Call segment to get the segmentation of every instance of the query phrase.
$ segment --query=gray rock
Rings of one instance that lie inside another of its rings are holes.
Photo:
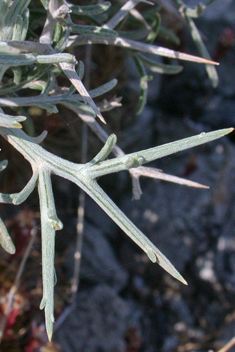
[[[81,269],[80,278],[81,282],[85,281],[94,284],[99,284],[104,283],[119,291],[124,287],[126,283],[128,278],[128,274],[126,270],[122,267],[115,256],[113,249],[110,244],[107,238],[103,234],[100,230],[93,226],[88,223],[85,223],[85,228],[84,233],[82,253]],[[70,276],[72,276],[73,270],[73,259],[75,250],[75,246],[76,245],[72,246],[68,255],[66,263],[66,267]]]
[[[127,328],[128,306],[117,294],[113,289],[105,285],[99,285],[92,289],[83,291],[77,296],[77,308],[73,311],[71,313],[65,322],[57,332],[55,336],[56,341],[61,345],[64,351],[71,352],[125,352],[125,333]]]
[[[226,138],[200,147],[185,151],[161,160],[154,165],[167,173],[182,177],[186,177],[194,181],[210,186],[209,190],[189,188],[183,186],[150,180],[146,181],[143,186],[143,195],[141,200],[133,203],[130,195],[123,199],[122,207],[124,211],[134,222],[157,246],[169,258],[179,271],[183,273],[188,263],[210,249],[216,251],[216,243],[220,235],[228,214],[227,202],[234,202],[234,195],[230,190],[230,186],[235,183],[230,160],[235,160],[235,149],[227,143]],[[187,124],[177,119],[166,119],[158,123],[161,133],[156,144],[161,144],[188,136],[193,133]],[[223,197],[228,197],[225,202]]]

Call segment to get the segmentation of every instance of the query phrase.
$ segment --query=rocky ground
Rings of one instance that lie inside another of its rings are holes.
[[[235,202],[235,158],[234,136],[168,157],[153,164],[167,173],[193,180],[209,186],[208,190],[198,189],[145,179],[141,180],[143,195],[140,201],[132,201],[130,180],[127,175],[116,176],[110,181],[100,181],[120,207],[147,236],[163,251],[190,284],[186,287],[177,282],[156,265],[150,263],[145,256],[107,217],[89,198],[86,203],[86,217],[80,286],[76,309],[56,332],[56,339],[66,352],[181,352],[210,349],[216,351],[234,336],[235,332],[235,220],[234,216]],[[220,82],[218,88],[212,89],[202,66],[184,63],[184,71],[177,76],[157,77],[158,86],[151,85],[149,104],[142,114],[136,118],[135,123],[120,135],[120,143],[129,151],[165,143],[201,132],[235,125],[234,80],[235,67],[234,22],[235,6],[233,1],[218,1],[196,22],[213,57],[221,62],[218,71]],[[185,51],[196,54],[196,50],[186,30]],[[65,269],[68,275],[72,275],[71,247]],[[230,40],[227,46],[223,42],[226,38]]]

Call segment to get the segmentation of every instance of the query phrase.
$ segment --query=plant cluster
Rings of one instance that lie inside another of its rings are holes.
[[[167,30],[161,27],[160,6],[146,0],[129,0],[124,3],[103,1],[85,6],[69,3],[65,0],[41,0],[41,3],[28,0],[0,0],[1,17],[0,22],[0,133],[30,164],[32,169],[32,177],[26,185],[19,193],[9,194],[0,193],[0,202],[18,205],[23,203],[36,187],[38,189],[41,223],[43,295],[40,308],[45,310],[46,329],[50,341],[52,337],[54,318],[54,296],[55,274],[54,264],[55,238],[56,231],[62,229],[63,225],[57,216],[50,175],[55,174],[74,183],[88,194],[147,255],[152,262],[156,262],[173,276],[185,284],[185,280],[169,261],[158,249],[120,210],[97,183],[99,177],[124,170],[128,170],[132,179],[134,199],[138,199],[142,196],[139,181],[140,176],[162,179],[195,187],[203,186],[193,182],[168,175],[153,168],[141,166],[151,161],[219,138],[231,132],[232,128],[201,134],[164,145],[126,155],[116,144],[117,139],[114,134],[108,135],[102,127],[105,122],[103,112],[120,106],[120,99],[115,97],[109,101],[104,100],[98,105],[94,102],[95,98],[112,90],[118,82],[114,79],[92,90],[88,90],[82,82],[85,68],[83,62],[77,60],[71,53],[71,48],[99,44],[123,47],[132,58],[140,75],[140,95],[136,113],[141,113],[146,105],[149,76],[148,70],[164,74],[177,74],[183,69],[179,64],[164,64],[154,60],[154,54],[178,60],[186,60],[204,64],[213,85],[216,86],[218,80],[215,68],[216,63],[211,60],[192,18],[199,16],[214,1],[209,1],[204,5],[200,4],[194,8],[189,8],[180,0],[175,1],[181,14],[186,20],[203,58],[197,57],[155,45],[154,42],[158,34]],[[62,105],[76,113],[104,143],[103,148],[92,160],[84,164],[70,162],[46,150],[40,145],[46,136],[46,131],[37,137],[30,135],[29,128],[30,115],[24,116],[22,107],[38,107],[47,111],[48,115],[58,111],[57,105]],[[0,242],[3,248],[12,255],[15,251],[15,247],[2,220],[0,218]],[[58,84],[60,77],[67,77],[71,84],[69,89]],[[0,163],[1,172],[7,167],[7,161],[5,160]],[[138,5],[144,5],[144,11],[138,12]],[[107,159],[112,152],[115,158]],[[168,35],[175,35],[168,28]]]

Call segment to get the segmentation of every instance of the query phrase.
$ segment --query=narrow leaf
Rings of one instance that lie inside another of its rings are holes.
[[[70,81],[76,88],[82,97],[85,103],[87,104],[94,110],[96,114],[103,123],[106,123],[101,113],[92,98],[89,94],[82,82],[80,78],[74,68],[74,65],[65,62],[60,64],[60,66]]]
[[[13,202],[14,205],[18,205],[24,202],[33,191],[35,189],[38,178],[38,172],[33,172],[33,174],[30,180],[29,181],[20,193],[19,193],[14,197]]]
[[[110,2],[106,1],[102,3],[97,5],[79,6],[73,5],[69,5],[70,9],[72,10],[73,14],[85,16],[94,16],[102,13],[106,11],[110,8],[111,4]]]
[[[6,160],[4,160],[0,162],[0,172],[4,170],[4,168],[5,170],[8,164],[8,161]]]
[[[58,110],[56,106],[52,104],[46,103],[37,103],[37,104],[35,103],[36,106],[38,106],[43,109],[47,110],[47,112],[49,115],[53,113],[58,113]]]
[[[139,54],[137,54],[133,56],[134,61],[138,70],[140,77],[140,86],[141,90],[137,107],[136,115],[140,114],[143,110],[145,106],[147,101],[148,89],[148,81],[152,79],[152,77],[147,75],[146,71],[143,64],[138,55]]]
[[[32,54],[23,54],[17,55],[5,54],[1,53],[0,56],[0,64],[3,65],[13,66],[17,67],[18,66],[29,65],[35,62],[36,60],[36,56]]]
[[[131,157],[141,156],[145,159],[145,163],[158,159],[175,153],[181,151],[194,147],[204,144],[222,137],[232,132],[235,128],[228,128],[206,133],[203,132],[198,135],[190,137],[173,142],[156,147],[148,149],[142,152],[134,153],[128,155]]]
[[[105,144],[98,154],[90,161],[90,164],[96,164],[106,159],[112,151],[117,141],[117,138],[115,134],[111,134],[107,140]]]
[[[113,89],[116,85],[117,84],[117,80],[115,79],[113,79],[108,82],[100,86],[99,87],[89,91],[90,96],[93,98],[97,97],[106,93]]]
[[[12,46],[8,45],[8,43],[4,42],[0,42],[0,52],[2,53],[15,54],[19,54],[20,52],[20,50],[16,48],[15,48]]]
[[[45,90],[46,86],[47,86],[47,82],[46,81],[38,80],[34,80],[36,81],[32,81],[25,84],[23,86],[24,89],[27,88],[38,90],[42,91]]]
[[[47,131],[43,131],[39,136],[35,137],[31,137],[31,138],[34,142],[35,143],[39,144],[42,143],[42,142],[46,137],[48,133]]]
[[[81,109],[81,112],[85,113],[95,118],[96,117],[96,113],[94,111],[91,107],[87,105],[77,101],[73,99],[66,98],[61,100],[61,103],[67,103],[72,104],[79,108],[80,111]]]
[[[23,18],[19,15],[16,16],[15,24],[13,29],[12,40],[17,40],[15,41],[21,40],[21,33],[23,25]]]
[[[165,181],[176,183],[182,185],[189,186],[187,187],[203,188],[208,189],[209,187],[196,182],[192,181],[179,177],[171,175],[165,173],[161,170],[154,168],[141,166],[137,168],[132,170],[132,173],[134,173],[134,175],[138,177],[142,176],[151,178],[155,179],[159,179]]]
[[[142,250],[146,253],[151,261],[155,263],[157,262],[161,267],[174,277],[183,283],[188,284],[172,264],[148,238],[142,233],[116,205],[98,185],[95,181],[88,186],[90,191],[89,195],[93,198],[96,202],[112,219]]]
[[[14,254],[15,252],[15,247],[10,236],[9,235],[7,230],[1,218],[0,219],[0,244],[4,249],[5,250],[10,254]]]
[[[41,2],[45,9],[48,10],[49,6],[49,0],[41,0]]]
[[[196,44],[201,55],[206,59],[211,60],[210,54],[209,53],[205,45],[197,28],[193,20],[190,18],[186,16],[186,19],[189,25],[191,32],[192,37],[194,40]],[[209,65],[205,65],[206,70],[212,84],[212,85],[214,88],[218,86],[218,84],[219,80],[217,72],[214,66]]]
[[[171,30],[162,26],[160,26],[158,34],[159,34],[159,36],[172,43],[176,45],[178,45],[180,44],[180,40],[176,34]]]
[[[29,22],[29,17],[30,13],[27,7],[23,12],[22,14],[23,22],[21,30],[21,39],[19,40],[24,41],[26,37],[28,32]]]
[[[9,0],[7,1],[2,0],[1,2],[0,0],[0,14],[1,12],[0,21],[0,28],[3,27],[4,27],[5,17],[7,13],[8,10],[8,6]],[[0,36],[1,38],[1,34]]]
[[[22,74],[22,71],[20,67],[16,67],[12,69],[14,75],[13,82],[17,85],[20,83]]]
[[[142,40],[146,38],[149,33],[149,29],[145,28],[141,29],[135,30],[124,31],[118,30],[119,34],[121,37],[133,40]]]
[[[207,6],[206,6],[203,4],[199,2],[200,3],[196,6],[192,8],[186,6],[184,11],[186,16],[193,18],[197,18],[200,17],[203,13]]]
[[[206,133],[202,132],[201,134],[183,139],[152,148],[144,150],[134,153],[128,154],[124,156],[104,161],[99,164],[93,166],[88,171],[90,177],[95,178],[99,177],[103,175],[140,166],[146,163],[175,153],[181,151],[215,140],[224,136],[232,132],[235,128],[228,128]]]
[[[39,172],[39,178],[38,189],[40,202],[41,222],[42,251],[42,265],[43,287],[43,297],[40,306],[41,309],[45,309],[45,315],[46,329],[48,336],[50,342],[52,337],[53,332],[54,314],[54,271],[55,237],[55,231],[62,228],[62,224],[57,217],[55,207],[50,176],[50,172],[42,168]]]
[[[89,35],[107,37],[117,37],[118,35],[119,34],[115,31],[110,29],[94,26],[84,25],[71,24],[70,27],[71,27],[71,31],[74,33]]]
[[[48,77],[47,82],[42,91],[41,96],[47,96],[54,86],[55,84],[55,75],[51,72],[50,72]]]
[[[152,43],[153,43],[156,38],[158,34],[161,22],[161,18],[159,13],[157,12],[156,12],[154,17],[154,21],[152,27],[151,25],[152,29],[152,30],[149,34],[147,38],[147,43],[151,44]]]
[[[3,113],[0,112],[0,125],[1,127],[14,128],[22,128],[22,126],[19,122],[25,121],[26,119],[26,117],[24,116],[15,116],[7,115]]]
[[[14,1],[10,7],[10,8],[5,18],[5,27],[6,37],[7,39],[11,39],[13,29],[16,21],[16,17],[19,15],[21,15],[28,6],[31,0],[17,0],[19,1]]]
[[[177,65],[171,65],[163,64],[154,60],[152,60],[141,54],[138,54],[138,56],[145,65],[153,72],[163,74],[176,74],[180,73],[183,69],[183,66]]]
[[[115,38],[104,38],[92,36],[85,36],[81,36],[71,37],[68,43],[68,47],[72,47],[75,45],[93,44],[97,44],[112,45],[127,48],[131,50],[135,50],[161,56],[194,62],[205,64],[219,65],[214,61],[208,60],[204,58],[201,58],[197,56],[187,54],[173,50],[158,46],[144,43],[135,41],[128,39],[119,37]]]

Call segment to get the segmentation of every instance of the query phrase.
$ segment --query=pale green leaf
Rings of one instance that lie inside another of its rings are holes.
[[[73,13],[73,14],[85,16],[94,16],[102,13],[106,11],[110,8],[111,4],[110,2],[106,1],[100,4],[84,6],[70,5],[69,6]]]

